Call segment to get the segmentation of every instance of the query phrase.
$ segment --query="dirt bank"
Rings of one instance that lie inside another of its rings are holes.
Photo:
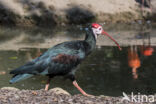
[[[54,90],[44,91],[43,89],[41,90],[21,90],[14,88],[4,88],[0,89],[0,104],[128,104],[130,103],[126,102],[127,101],[121,102],[121,97],[116,97],[100,96],[96,96],[86,97],[79,94],[77,95],[72,96],[63,92],[66,92],[59,88],[58,90]],[[58,93],[57,93],[60,89],[62,92]]]
[[[156,8],[156,2],[153,0],[151,0],[151,5],[147,4],[146,2],[149,0],[145,0],[145,5],[143,11],[144,11],[142,16],[141,11],[141,7],[140,9],[141,4],[140,0],[126,0],[126,3],[125,0],[98,0],[100,1],[94,0],[87,0],[89,1],[81,0],[51,0],[4,0],[0,0],[0,24],[19,25],[23,25],[30,26],[34,25],[41,26],[53,26],[57,24],[61,24],[62,25],[72,23],[77,24],[81,24],[98,21],[99,22],[110,22],[114,23],[119,22],[129,22],[138,20],[142,19],[143,20],[149,19],[154,20]],[[152,13],[150,8],[150,7],[152,8]]]
[[[42,90],[44,89],[38,90],[21,90],[11,87],[5,87],[0,89],[0,104],[153,104],[155,103],[151,103],[144,101],[146,102],[132,102],[125,100],[122,101],[123,96],[117,97],[113,97],[101,95],[99,96],[92,96],[94,95],[87,97],[80,94],[75,95],[71,95],[67,92],[64,90],[60,88],[57,88],[51,89],[48,91]],[[156,99],[153,99],[152,102],[155,101]],[[130,97],[130,95],[127,96]],[[156,97],[156,95],[153,96]]]

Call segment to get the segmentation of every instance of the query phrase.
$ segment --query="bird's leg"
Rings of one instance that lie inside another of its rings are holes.
[[[85,96],[92,96],[88,94],[82,89],[81,88],[76,81],[75,79],[73,82],[73,85]]]
[[[51,78],[49,76],[45,87],[45,91],[49,91],[48,90],[50,83]]]
[[[69,76],[65,76],[67,77],[72,81],[74,86],[85,96],[93,96],[88,94],[82,89],[81,88],[78,84],[75,79],[75,76],[72,74],[67,75]]]

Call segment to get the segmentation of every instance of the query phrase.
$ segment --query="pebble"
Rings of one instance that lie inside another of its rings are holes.
[[[99,96],[87,97],[80,94],[74,95],[72,96],[67,94],[59,93],[59,94],[55,92],[57,90],[44,91],[43,89],[39,90],[16,90],[15,88],[11,88],[7,89],[8,88],[2,88],[4,89],[0,89],[0,104],[33,104],[131,104],[128,102],[121,102],[121,97],[113,97],[101,95]],[[135,104],[134,102],[133,104]],[[143,102],[142,104],[144,104]]]

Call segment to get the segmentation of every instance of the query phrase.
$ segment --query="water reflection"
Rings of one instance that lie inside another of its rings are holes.
[[[84,39],[85,30],[84,26],[79,25],[77,26],[63,26],[52,28],[42,29],[44,28],[37,28],[35,27],[31,28],[19,27],[21,28],[13,27],[0,27],[0,49],[3,50],[18,50],[22,48],[48,48],[61,42],[73,40],[79,40]],[[103,25],[104,29],[110,33],[112,37],[113,37],[121,44],[125,46],[131,45],[141,45],[140,42],[136,43],[135,40],[141,41],[140,40],[143,35],[141,34],[146,33],[151,34],[151,40],[154,41],[156,40],[155,34],[156,32],[154,28],[155,28],[155,26],[148,24],[150,25],[136,25],[138,24],[129,25],[121,24],[123,25],[117,24],[113,25]],[[99,38],[97,41],[97,45],[103,46],[107,46],[114,45],[107,37],[99,36]],[[154,42],[150,43],[153,44],[154,44]],[[139,34],[139,35],[136,34],[140,33]]]
[[[143,60],[145,58],[142,56],[151,56],[153,54],[154,50],[154,49],[151,45],[151,40],[150,35],[151,34],[147,33],[141,31],[140,33],[142,34],[140,34],[142,37],[142,45],[136,46],[138,45],[130,46],[128,49],[128,64],[130,68],[131,66],[132,70],[132,74],[134,79],[138,79],[138,75],[137,70],[141,65],[141,61],[144,61],[140,59],[142,58],[140,57],[142,57]],[[138,54],[141,53],[141,55]]]
[[[141,62],[140,63],[140,59],[137,52],[137,46],[131,46],[128,50],[128,64],[130,68],[131,66],[132,70],[132,74],[134,79],[137,79],[138,77],[137,70],[140,66]]]
[[[153,54],[154,50],[154,49],[151,45],[151,41],[150,34],[143,34],[143,45],[141,47],[141,53],[145,56],[151,56]]]

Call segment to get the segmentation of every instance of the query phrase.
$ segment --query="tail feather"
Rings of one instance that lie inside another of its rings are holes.
[[[10,70],[10,74],[23,74],[27,73],[31,74],[31,72],[33,72],[36,68],[35,64],[33,62],[30,62],[26,63],[26,64],[15,69],[11,71]]]
[[[29,74],[33,73],[34,69],[35,71],[35,67],[33,66],[25,66],[18,68],[11,71],[10,74],[18,74],[31,73]]]
[[[10,84],[15,83],[19,81],[24,80],[33,76],[32,74],[19,74],[14,76],[13,77],[9,82],[12,83]]]

